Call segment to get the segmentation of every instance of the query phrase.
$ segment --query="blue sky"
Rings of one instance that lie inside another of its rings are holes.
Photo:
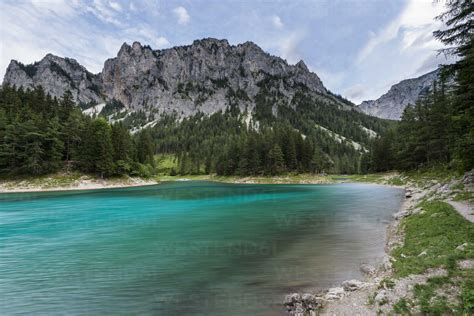
[[[156,49],[189,44],[194,40],[206,37],[227,38],[232,45],[251,40],[267,51],[283,58],[293,64],[303,59],[310,69],[320,76],[327,88],[345,96],[357,103],[363,100],[377,98],[393,84],[401,80],[423,74],[436,68],[437,64],[447,62],[443,56],[437,56],[436,50],[442,46],[432,37],[432,31],[441,27],[440,22],[432,20],[443,10],[442,4],[427,0],[297,0],[289,1],[251,0],[130,0],[2,0],[0,4],[0,74],[2,78],[10,60],[16,59],[24,63],[29,63],[39,60],[48,53],[74,58],[94,73],[101,71],[104,60],[115,56],[123,42],[139,41]]]

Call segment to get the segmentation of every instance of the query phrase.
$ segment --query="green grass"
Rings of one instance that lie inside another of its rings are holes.
[[[388,179],[387,183],[391,185],[402,186],[405,184],[405,181],[404,181],[398,176],[394,177],[393,177],[389,179]]]
[[[395,286],[395,282],[391,279],[386,277],[380,281],[378,288],[381,289],[391,289]]]
[[[474,194],[471,192],[460,192],[456,194],[455,194],[453,198],[454,201],[467,201],[474,202]]]
[[[396,314],[405,315],[409,315],[411,314],[410,311],[411,310],[410,305],[411,305],[409,301],[405,298],[400,298],[393,306],[393,310]]]
[[[449,315],[458,312],[462,310],[462,306],[455,305],[451,303],[449,303],[447,297],[443,295],[437,294],[437,290],[441,288],[442,286],[452,284],[450,278],[446,277],[433,277],[435,278],[430,278],[426,284],[416,284],[414,287],[414,296],[420,308],[420,311],[425,315]]]
[[[328,175],[328,178],[334,181],[335,182],[357,182],[376,183],[380,183],[384,182],[385,178],[388,176],[392,175],[392,173],[373,173],[375,174],[356,175],[358,174],[352,175]]]
[[[419,206],[423,208],[424,213],[410,216],[404,219],[402,223],[405,234],[404,245],[393,250],[392,254],[395,259],[393,263],[395,277],[405,277],[412,274],[421,274],[429,268],[444,268],[448,272],[447,276],[440,276],[429,278],[425,284],[416,284],[414,288],[414,302],[420,309],[422,315],[471,314],[474,310],[474,291],[473,287],[474,271],[470,270],[461,270],[458,266],[458,261],[462,259],[474,259],[474,225],[466,220],[453,209],[449,204],[439,201],[428,202],[424,201]],[[400,314],[410,314],[410,305],[407,301],[400,300],[394,306],[394,312]],[[444,293],[451,293],[450,286],[463,289],[457,303],[450,301]],[[465,250],[457,250],[456,247],[465,243],[469,243]],[[426,255],[419,255],[425,251]]]
[[[403,246],[393,250],[393,255],[396,260],[394,263],[395,274],[398,278],[413,274],[423,273],[427,268],[442,267],[448,267],[450,261],[468,258],[474,258],[474,225],[466,220],[453,209],[449,204],[438,201],[432,202],[424,202],[419,205],[426,211],[422,214],[416,214],[406,218],[402,222],[405,232],[405,241]],[[467,242],[469,243],[466,251],[459,251],[455,250],[456,247]],[[418,255],[424,251],[428,254],[422,256]]]
[[[173,169],[176,171],[179,169],[178,162],[174,155],[166,154],[162,154],[158,155],[155,155],[155,157],[156,171],[158,175],[170,175]]]
[[[422,169],[415,171],[404,172],[403,175],[409,178],[413,182],[420,186],[426,185],[428,183],[433,181],[442,182],[447,182],[450,180],[460,178],[462,175],[457,171],[448,169],[444,166],[437,166],[439,167],[434,167]]]

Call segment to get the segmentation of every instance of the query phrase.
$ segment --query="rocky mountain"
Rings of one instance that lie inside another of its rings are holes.
[[[63,58],[48,54],[40,61],[29,65],[25,65],[15,60],[11,61],[8,67],[4,78],[3,83],[25,88],[32,88],[40,85],[51,95],[57,97],[61,97],[66,90],[70,90],[78,103],[98,103],[102,100],[101,89],[101,77],[93,74],[88,71],[75,60],[68,58]]]
[[[440,70],[436,70],[416,78],[404,80],[392,86],[389,91],[376,100],[363,101],[363,102],[357,106],[362,111],[367,114],[381,118],[396,120],[400,120],[402,114],[405,108],[409,104],[414,104],[420,97],[428,92],[433,86],[434,81],[438,78]]]
[[[267,89],[269,93],[278,94],[280,102],[291,106],[292,99],[297,91],[301,91],[320,101],[343,108],[352,107],[350,103],[327,91],[318,76],[309,71],[303,60],[292,66],[282,59],[268,54],[252,42],[231,46],[227,41],[208,38],[194,41],[191,45],[159,50],[154,50],[137,42],[130,45],[124,43],[115,58],[107,59],[100,74],[92,74],[72,59],[59,57],[49,54],[40,61],[30,65],[24,65],[12,59],[2,83],[28,88],[40,85],[53,96],[60,97],[67,89],[71,90],[76,100],[85,107],[107,102],[118,105],[130,113],[140,111],[146,112],[147,121],[151,121],[162,113],[175,113],[179,116],[184,117],[200,112],[208,114],[234,106],[244,110],[254,111],[259,93],[262,89]],[[278,116],[276,104],[271,111]]]

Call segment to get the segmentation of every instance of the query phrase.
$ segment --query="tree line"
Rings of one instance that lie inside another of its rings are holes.
[[[401,121],[396,128],[389,131],[374,142],[371,154],[364,157],[362,165],[364,170],[375,171],[383,171],[393,169],[408,170],[439,165],[444,165],[460,171],[467,171],[474,168],[474,24],[472,20],[474,12],[474,2],[467,0],[452,0],[447,2],[447,11],[438,18],[445,22],[447,28],[434,32],[435,37],[442,41],[447,47],[441,52],[455,55],[458,61],[453,64],[443,66],[441,76],[427,95],[405,109]]]
[[[61,99],[53,98],[40,87],[30,90],[17,89],[6,85],[0,89],[0,173],[5,175],[14,174],[40,175],[55,172],[61,170],[77,170],[83,172],[96,174],[102,177],[118,174],[124,174],[146,176],[153,172],[155,146],[148,129],[133,136],[122,123],[109,124],[104,118],[92,118],[82,113],[79,107],[74,104],[72,95],[68,90]]]

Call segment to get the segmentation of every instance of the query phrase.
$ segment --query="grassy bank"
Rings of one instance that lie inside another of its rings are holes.
[[[417,284],[414,288],[414,297],[410,299],[402,298],[394,305],[394,312],[405,314],[414,313],[413,307],[417,306],[421,313],[431,315],[474,313],[474,272],[472,268],[468,269],[461,267],[463,260],[474,260],[474,226],[455,211],[449,204],[439,201],[428,202],[424,201],[417,206],[421,208],[420,212],[404,219],[401,224],[405,234],[404,244],[392,251],[394,274],[394,278],[400,278],[415,274],[425,273],[429,269],[443,269],[447,270],[447,275],[428,278],[426,284]]]

